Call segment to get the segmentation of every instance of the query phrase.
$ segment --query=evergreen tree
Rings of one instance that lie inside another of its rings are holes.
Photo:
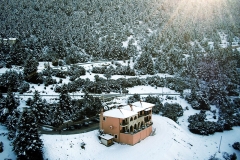
[[[142,75],[143,74],[152,74],[150,75],[154,74],[154,69],[153,65],[152,56],[147,52],[143,52],[135,64],[134,68],[137,69],[139,69]]]
[[[42,100],[42,99],[38,91],[35,91],[33,98],[33,100],[31,106],[32,111],[35,116],[38,123],[48,124],[46,123],[48,123],[48,119],[49,109],[48,109],[46,100]]]
[[[0,88],[3,92],[7,92],[9,88],[10,89],[13,91],[17,91],[18,87],[22,84],[23,78],[22,74],[20,73],[15,72],[17,71],[11,70],[10,71],[6,71],[5,73],[1,75],[0,82]]]
[[[42,99],[38,91],[36,89],[33,96],[33,102],[32,100],[33,103],[38,101],[42,101]]]
[[[24,77],[26,81],[36,83],[40,83],[42,82],[42,78],[41,77],[37,72],[37,68],[39,63],[38,62],[36,58],[31,55],[29,55],[26,60],[24,66]]]
[[[15,109],[12,113],[12,114],[8,116],[6,123],[7,128],[9,132],[8,135],[8,139],[11,140],[14,138],[15,138],[17,127],[16,129],[18,121],[20,116],[20,112],[19,111]]]
[[[28,112],[23,112],[19,120],[17,130],[17,135],[13,142],[13,152],[14,150],[19,160],[33,160],[31,159],[39,160],[43,160],[42,151],[43,144],[38,133],[38,128],[35,116],[32,113]]]
[[[11,112],[15,109],[16,109],[19,104],[19,100],[17,100],[14,96],[14,95],[11,91],[10,89],[7,94],[6,100],[6,104],[5,104],[9,114],[11,114]]]
[[[27,56],[27,52],[25,50],[24,46],[23,46],[21,41],[19,40],[17,40],[17,41],[14,45],[10,47],[10,53],[9,51],[10,59],[11,64],[10,62],[10,64],[20,65],[24,64],[24,60],[25,60]]]
[[[59,105],[57,104],[56,103],[53,107],[52,117],[51,121],[51,125],[58,127],[59,125],[63,124],[64,120],[63,117],[64,117],[63,113],[64,114],[61,109]]]
[[[155,104],[155,106],[153,108],[153,113],[154,113],[158,114],[162,109],[163,108],[163,104],[161,102],[158,97],[150,96],[150,95],[146,97],[145,101],[149,103]]]
[[[112,75],[112,70],[108,69],[106,69],[106,71],[104,75],[107,79],[107,80],[111,79]]]
[[[72,110],[72,104],[70,95],[68,93],[67,86],[64,84],[62,87],[61,92],[59,98],[59,106],[60,108],[63,113],[64,119],[67,120],[71,119],[70,116],[71,118]]]
[[[85,94],[84,99],[84,103],[83,103],[85,114],[86,116],[90,117],[94,116],[98,113],[99,113],[100,110],[103,106],[100,99],[98,97],[94,97],[91,95]]]
[[[141,100],[141,98],[139,94],[134,94],[134,95],[129,97],[128,100],[129,105],[130,104]]]

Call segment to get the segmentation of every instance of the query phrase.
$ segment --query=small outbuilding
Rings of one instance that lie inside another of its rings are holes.
[[[105,145],[106,146],[111,146],[113,143],[113,138],[115,138],[111,135],[107,134],[102,134],[101,136],[100,134],[100,139],[101,143]]]

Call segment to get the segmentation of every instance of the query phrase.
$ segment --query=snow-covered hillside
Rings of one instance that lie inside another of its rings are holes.
[[[170,119],[157,115],[153,115],[153,127],[156,128],[156,134],[147,138],[139,143],[133,146],[115,143],[112,147],[107,147],[99,143],[97,136],[98,131],[97,130],[82,134],[70,135],[42,135],[41,137],[44,142],[44,158],[51,160],[57,159],[66,160],[82,159],[86,160],[103,159],[107,160],[113,159],[117,160],[128,159],[146,159],[157,160],[161,159],[166,160],[178,159],[182,160],[195,159],[209,159],[212,155],[216,154],[216,157],[223,159],[221,155],[225,152],[232,154],[234,151],[240,158],[240,153],[233,149],[231,146],[235,141],[239,140],[237,136],[240,132],[240,127],[234,127],[234,130],[230,131],[225,131],[222,133],[215,133],[214,135],[204,136],[195,135],[187,131]],[[81,149],[80,145],[81,141],[86,143],[85,149]],[[220,152],[218,152],[220,139],[222,135],[222,142]]]

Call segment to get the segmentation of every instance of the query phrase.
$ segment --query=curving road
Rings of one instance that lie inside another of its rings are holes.
[[[67,130],[62,130],[61,132],[57,131],[48,131],[43,129],[39,129],[39,133],[41,134],[56,135],[65,135],[76,134],[83,133],[91,131],[98,129],[99,129],[99,123],[93,123],[86,127],[82,126],[82,128],[81,129]]]

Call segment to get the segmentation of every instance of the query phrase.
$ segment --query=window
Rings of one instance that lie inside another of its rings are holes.
[[[118,135],[114,135],[114,139],[115,137],[117,140]]]
[[[104,122],[106,120],[104,116],[103,119]]]

